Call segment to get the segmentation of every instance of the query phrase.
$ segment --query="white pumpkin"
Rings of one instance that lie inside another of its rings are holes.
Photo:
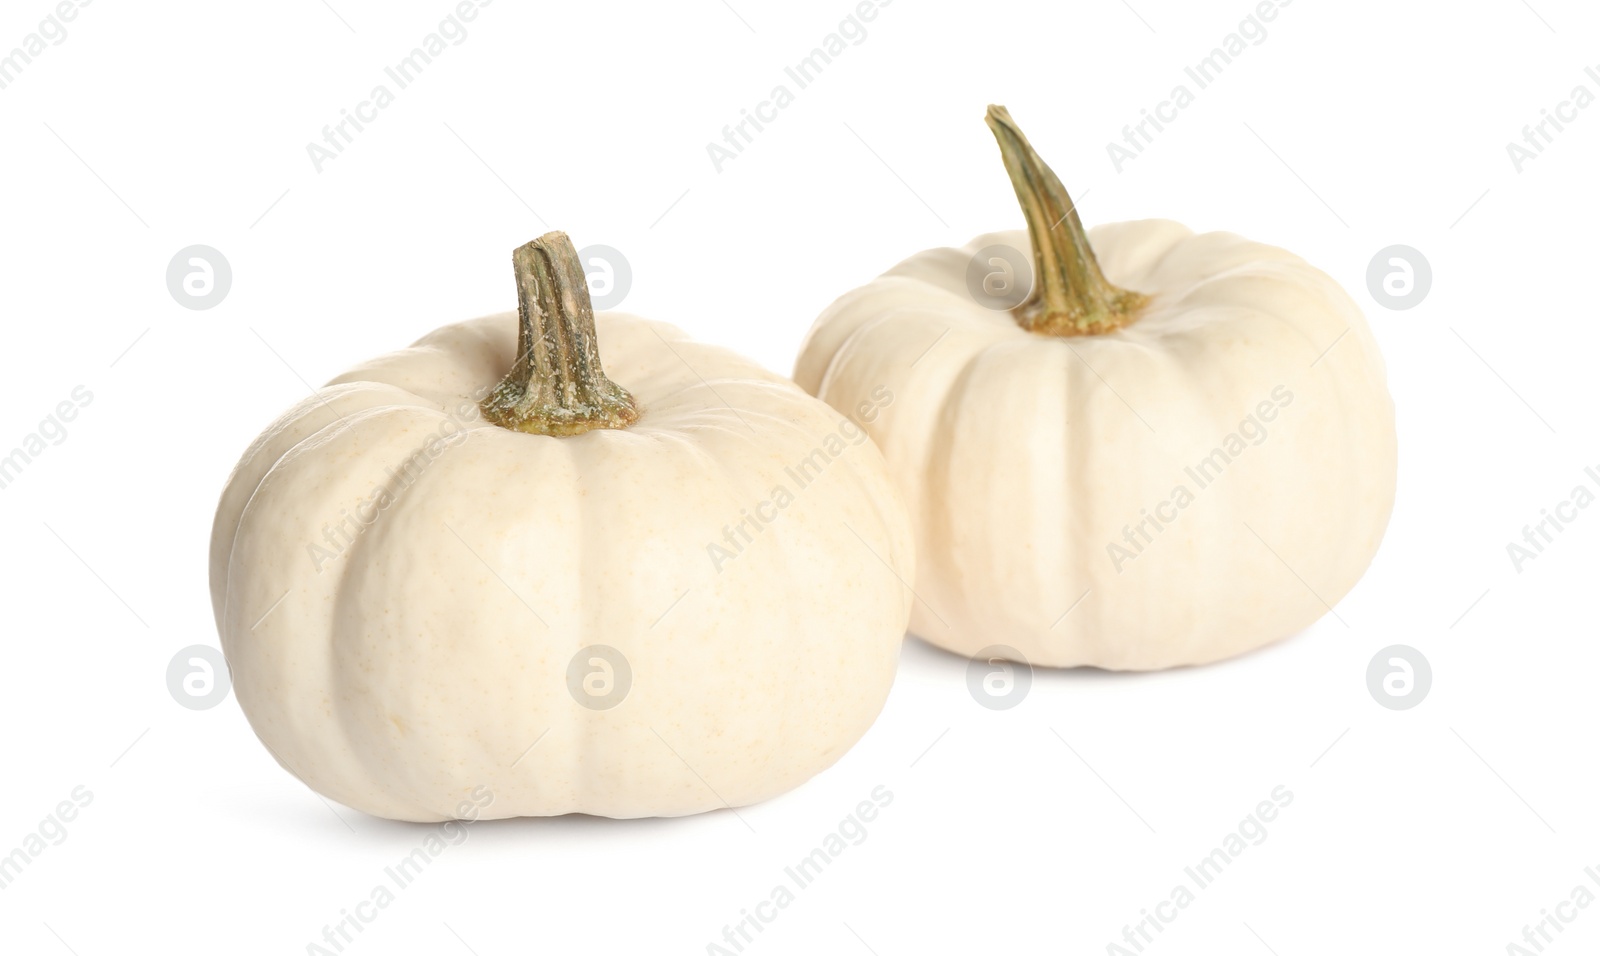
[[[374,815],[407,821],[584,813],[617,817],[684,814],[759,801],[797,786],[838,759],[868,728],[886,700],[909,612],[914,544],[881,456],[857,425],[783,379],[727,351],[691,341],[673,327],[624,314],[592,314],[582,272],[566,236],[554,232],[516,253],[521,317],[498,315],[449,326],[342,376],[285,414],[250,447],[229,480],[216,516],[211,563],[213,604],[235,692],[254,730],[281,763],[320,794]],[[617,383],[601,372],[594,332]]]
[[[1149,669],[1210,661],[1246,651],[1303,629],[1335,606],[1369,566],[1390,516],[1396,483],[1396,434],[1383,362],[1360,309],[1332,279],[1287,251],[1224,233],[1195,234],[1178,223],[1155,220],[1103,225],[1086,236],[1065,191],[1001,107],[989,114],[1030,229],[980,236],[965,248],[924,251],[835,302],[817,320],[797,362],[795,380],[840,410],[852,408],[875,388],[888,388],[897,399],[867,427],[887,458],[912,515],[918,546],[914,633],[959,654],[1017,658],[1043,665]],[[991,289],[968,280],[1004,278],[1006,259],[1037,276],[1026,299],[1009,311],[985,302]]]

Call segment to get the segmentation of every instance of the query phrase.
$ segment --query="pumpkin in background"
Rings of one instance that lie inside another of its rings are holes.
[[[842,412],[886,386],[896,400],[867,427],[888,461],[913,518],[918,551],[912,631],[936,645],[964,654],[1021,658],[1034,664],[1144,670],[1217,660],[1284,638],[1325,615],[1355,584],[1375,554],[1392,509],[1396,480],[1395,420],[1381,356],[1360,309],[1335,281],[1290,252],[1225,233],[1196,234],[1176,222],[1153,220],[1107,224],[1086,233],[1064,189],[1002,107],[987,113],[1029,229],[981,236],[965,248],[921,252],[832,304],[817,320],[796,363],[795,381]],[[1007,298],[994,282],[1010,274],[1018,294]]]

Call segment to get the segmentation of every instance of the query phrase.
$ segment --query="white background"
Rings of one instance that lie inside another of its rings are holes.
[[[756,807],[673,820],[540,819],[477,824],[345,950],[364,953],[704,952],[879,784],[893,804],[746,953],[1104,952],[1279,784],[1294,803],[1146,952],[1243,954],[1500,953],[1598,866],[1594,596],[1600,512],[1587,512],[1519,574],[1505,549],[1599,464],[1593,280],[1600,106],[1591,106],[1519,174],[1505,148],[1600,65],[1600,13],[1576,0],[1294,3],[1121,174],[1106,149],[1253,9],[1248,0],[935,3],[897,0],[720,175],[706,149],[853,9],[840,2],[496,3],[320,175],[305,151],[451,10],[450,2],[96,3],[0,93],[0,260],[5,291],[0,453],[8,452],[80,384],[94,401],[0,496],[3,757],[0,855],[11,852],[79,784],[94,800],[0,896],[0,936],[8,953],[303,953],[427,834],[326,803],[278,768],[231,699],[202,713],[178,707],[164,682],[168,661],[184,646],[217,643],[205,580],[211,512],[229,469],[254,435],[312,385],[445,323],[512,307],[508,251],[551,227],[625,252],[635,275],[625,307],[742,351],[785,373],[810,322],[830,300],[915,251],[1022,224],[982,110],[1004,102],[1096,222],[1158,216],[1287,246],[1336,277],[1366,309],[1387,358],[1401,439],[1399,498],[1382,552],[1337,613],[1280,646],[1215,666],[1149,675],[1041,671],[1021,707],[994,713],[967,695],[964,661],[908,640],[901,675],[878,723],[840,763],[791,794]],[[198,242],[223,250],[235,273],[229,297],[209,312],[179,308],[164,283],[173,253]],[[1388,311],[1366,289],[1368,260],[1394,242],[1416,246],[1433,264],[1433,290],[1418,308]],[[1366,690],[1367,661],[1399,642],[1432,661],[1433,691],[1411,711],[1381,709]],[[0,54],[50,13],[47,0],[9,0],[0,11]],[[1549,951],[1579,953],[1600,945],[1600,906],[1582,911]]]

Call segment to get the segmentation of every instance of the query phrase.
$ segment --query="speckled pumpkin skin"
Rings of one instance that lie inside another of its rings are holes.
[[[1375,555],[1393,507],[1397,472],[1395,416],[1381,355],[1360,308],[1333,279],[1288,251],[1225,233],[1196,234],[1175,221],[1149,220],[1101,225],[1088,234],[1107,280],[1151,298],[1133,323],[1105,334],[1058,337],[1026,332],[1009,313],[979,305],[967,287],[967,264],[985,247],[1007,245],[1031,259],[1026,231],[981,235],[965,248],[929,249],[833,303],[816,322],[796,364],[795,381],[839,409],[849,409],[873,388],[888,386],[897,400],[867,427],[885,455],[912,516],[919,552],[912,631],[932,643],[969,656],[1001,644],[1033,664],[1148,670],[1224,659],[1288,636],[1324,616],[1356,583]]]
[[[283,766],[326,797],[378,816],[409,821],[449,820],[490,794],[482,818],[582,813],[619,817],[677,815],[753,803],[789,790],[835,762],[871,725],[887,697],[910,610],[914,551],[909,525],[879,452],[854,423],[782,378],[724,350],[693,342],[673,327],[620,313],[595,317],[606,372],[636,395],[645,412],[633,427],[559,438],[508,431],[481,420],[474,405],[510,368],[516,343],[516,316],[498,315],[441,328],[410,347],[354,369],[290,410],[256,440],[231,475],[217,512],[211,552],[211,596],[236,695],[257,734]],[[587,707],[569,687],[569,662],[593,644],[616,649],[632,671],[627,694],[610,708]]]

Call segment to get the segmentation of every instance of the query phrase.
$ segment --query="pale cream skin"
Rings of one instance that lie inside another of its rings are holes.
[[[878,450],[837,413],[784,380],[725,350],[693,342],[671,326],[620,314],[596,316],[606,374],[633,392],[644,411],[636,425],[560,438],[509,431],[473,416],[474,403],[507,372],[516,346],[516,317],[508,313],[454,325],[347,373],[284,415],[252,445],[230,478],[217,513],[211,559],[213,602],[235,692],[256,733],[285,767],[328,798],[378,816],[411,821],[448,820],[479,786],[493,794],[480,816],[494,818],[579,812],[615,817],[672,816],[756,802],[794,788],[838,759],[870,726],[887,698],[910,609],[914,551],[908,522]],[[568,663],[580,649],[597,643],[617,648],[632,666],[632,690],[611,710],[581,707],[568,688]],[[779,484],[795,494],[734,558],[716,567],[708,545],[734,551],[724,530],[772,498]],[[406,460],[462,419],[470,419],[377,508],[367,504]],[[825,445],[844,448],[801,490],[786,472]],[[349,514],[350,541],[324,535]]]
[[[1224,233],[1195,234],[1174,221],[1151,220],[1103,225],[1090,232],[1091,245],[1109,281],[1152,297],[1131,324],[1106,334],[1057,337],[1024,331],[1008,312],[985,309],[967,290],[967,262],[983,247],[1005,243],[1030,256],[1025,230],[980,236],[965,248],[920,253],[830,306],[813,327],[796,366],[796,382],[839,409],[850,407],[885,382],[898,398],[868,429],[889,462],[918,533],[918,570],[912,631],[934,644],[967,655],[1005,644],[1032,664],[1146,670],[1225,659],[1295,633],[1327,613],[1359,579],[1375,554],[1392,510],[1396,478],[1396,422],[1380,353],[1359,307],[1332,279],[1289,252]],[[1189,473],[1254,415],[1240,453],[1194,477]]]

